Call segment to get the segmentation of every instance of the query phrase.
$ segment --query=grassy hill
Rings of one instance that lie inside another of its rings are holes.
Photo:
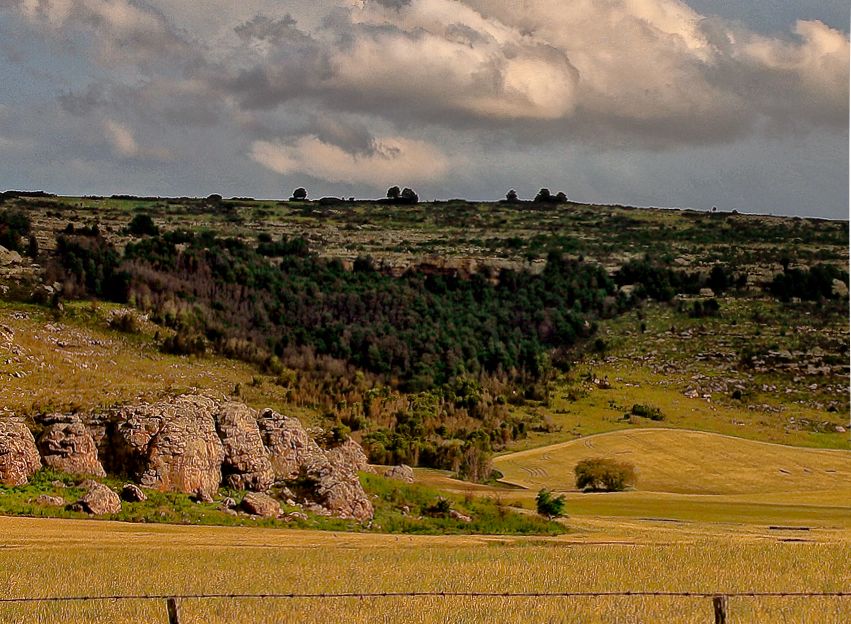
[[[660,429],[636,429],[628,431],[606,433],[564,443],[500,456],[493,461],[504,476],[502,480],[507,483],[533,489],[547,488],[559,491],[575,490],[573,469],[579,460],[596,457],[614,458],[634,464],[638,473],[637,490],[643,492],[661,492],[681,494],[760,494],[825,491],[851,488],[851,454],[843,451],[812,450],[745,440],[704,432]]]

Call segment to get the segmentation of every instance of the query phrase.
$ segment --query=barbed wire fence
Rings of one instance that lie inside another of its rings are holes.
[[[102,595],[0,597],[0,604],[18,603],[22,604],[31,603],[105,601],[165,601],[169,624],[181,624],[180,603],[185,600],[286,600],[302,599],[309,600],[348,599],[438,598],[501,598],[505,599],[526,598],[577,598],[620,597],[671,597],[712,599],[713,612],[715,624],[727,624],[728,610],[728,599],[736,598],[851,598],[851,591],[821,592],[760,592],[756,591],[740,592],[642,591],[582,591],[560,592],[487,592],[465,591],[417,591],[413,592],[350,592],[330,593],[322,592],[276,593],[140,594]]]

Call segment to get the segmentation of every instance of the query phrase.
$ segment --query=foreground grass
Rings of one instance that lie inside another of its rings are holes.
[[[682,591],[705,592],[764,591],[842,591],[851,583],[851,542],[846,538],[827,543],[780,543],[761,534],[696,534],[672,543],[670,529],[650,523],[616,531],[620,541],[633,531],[631,542],[600,541],[601,534],[580,529],[575,535],[558,538],[491,538],[471,536],[393,536],[231,528],[159,526],[0,517],[0,594],[7,597],[88,594],[443,591]],[[707,622],[712,613],[707,599],[633,598],[513,599],[411,598],[385,599],[184,601],[181,611],[186,622],[492,622],[497,615],[504,622]],[[165,622],[164,603],[119,602],[0,605],[0,621],[9,622]],[[732,622],[845,622],[851,615],[851,602],[844,599],[741,599],[731,601]]]

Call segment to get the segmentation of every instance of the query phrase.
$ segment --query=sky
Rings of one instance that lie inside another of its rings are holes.
[[[296,186],[306,186],[311,196],[382,197],[389,186],[412,186],[423,199],[499,199],[510,188],[530,198],[542,187],[564,191],[574,201],[726,210],[848,219],[849,202],[849,5],[841,0],[240,0],[0,0],[0,188],[42,190],[63,194],[108,194],[287,197]]]

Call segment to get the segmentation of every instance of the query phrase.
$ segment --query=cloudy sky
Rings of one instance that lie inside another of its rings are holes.
[[[413,186],[423,198],[496,199],[511,187],[527,198],[542,186],[565,191],[574,200],[848,218],[849,6],[844,0],[240,0],[0,0],[0,187],[42,189],[65,194],[135,194],[281,197],[302,184],[314,195],[381,197],[389,185]]]

